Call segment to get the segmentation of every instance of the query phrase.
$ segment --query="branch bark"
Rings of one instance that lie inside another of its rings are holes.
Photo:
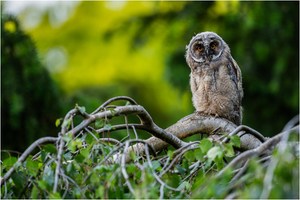
[[[195,134],[208,134],[211,138],[219,134],[229,134],[234,131],[237,127],[236,125],[226,119],[199,115],[198,113],[194,113],[183,118],[173,125],[165,129],[165,131],[174,135],[178,138],[182,139],[186,138]],[[241,145],[241,150],[246,150],[253,149],[259,146],[262,142],[256,137],[249,133],[245,133],[240,137]],[[148,139],[147,138],[146,142],[153,147],[156,152],[164,149],[168,147],[168,143],[156,137],[152,137]],[[137,153],[142,154],[145,152],[145,148],[143,144],[136,144],[131,147],[129,151],[133,151]],[[129,162],[130,158],[127,156],[125,161]],[[121,156],[117,155],[114,157],[116,160]]]

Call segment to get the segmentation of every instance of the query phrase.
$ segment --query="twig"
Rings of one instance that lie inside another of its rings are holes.
[[[189,175],[185,177],[182,181],[182,182],[187,180],[188,179],[189,179],[196,174],[201,167],[203,167],[203,163],[202,165],[200,161],[195,162],[197,163],[192,164],[189,168],[191,170]]]
[[[125,180],[127,186],[130,191],[134,196],[136,195],[134,190],[129,180],[129,175],[127,173],[125,163],[125,153],[123,153],[121,159],[121,171]],[[125,145],[124,152],[126,152],[127,151],[129,146],[129,142],[126,142]]]
[[[61,161],[63,152],[63,147],[64,149],[65,143],[63,137],[66,133],[69,125],[69,120],[72,120],[73,116],[80,111],[78,110],[80,109],[76,108],[68,112],[65,117],[62,126],[61,131],[59,134],[58,142],[59,148],[58,146],[57,160],[54,179],[53,193],[55,193],[57,192],[58,182],[59,173],[61,165]],[[73,128],[72,129],[73,131]]]
[[[266,140],[266,139],[262,134],[255,130],[245,125],[242,125],[238,126],[235,130],[228,134],[228,136],[238,135],[239,136],[243,136],[241,135],[248,133],[246,134],[250,134],[254,136],[262,142],[265,142]],[[226,142],[230,139],[227,137],[225,138],[224,138],[222,142]],[[246,132],[240,132],[242,131],[248,131]]]
[[[272,182],[274,171],[279,161],[278,157],[272,157],[269,165],[266,172],[264,179],[263,190],[260,197],[261,199],[265,199],[269,198],[269,194],[272,188]],[[287,146],[288,139],[290,134],[290,132],[287,132],[287,134],[284,134],[279,144],[278,145],[278,151],[279,155],[282,155],[284,152]]]
[[[118,125],[114,125],[112,126],[110,131],[114,131],[123,130],[127,128],[127,125],[129,129],[133,129],[132,128],[133,125],[136,129],[145,130],[144,125],[140,124],[127,124],[129,125],[124,124],[120,124]],[[105,128],[100,128],[102,129],[97,129],[96,132],[99,133],[99,134],[104,132],[108,130]]]
[[[247,160],[244,164],[239,170],[235,176],[234,176],[230,182],[231,183],[233,183],[237,180],[243,175],[247,168],[249,163],[249,160]]]
[[[174,191],[180,191],[180,189],[176,188],[174,188],[168,185],[160,179],[160,178],[155,172],[153,168],[152,162],[151,162],[148,148],[148,144],[145,145],[145,150],[146,156],[149,166],[152,171],[152,173],[157,181],[162,185],[167,188]]]
[[[117,145],[118,145],[122,144],[117,140],[113,138],[100,138],[97,140],[105,142],[113,143]]]
[[[299,124],[299,115],[297,115],[293,117],[284,127],[282,131],[284,131],[288,130],[292,128],[296,125]]]
[[[94,114],[98,112],[105,107],[111,103],[118,100],[125,100],[130,102],[130,103],[134,105],[139,105],[136,102],[136,101],[129,97],[125,96],[119,96],[112,98],[108,100],[99,107],[93,112],[90,114]]]
[[[186,143],[181,140],[177,137],[157,126],[153,121],[151,117],[147,111],[141,106],[137,105],[129,105],[127,106],[120,106],[116,107],[113,111],[109,110],[97,113],[84,120],[78,125],[73,129],[69,131],[73,134],[76,134],[83,129],[93,122],[97,119],[106,118],[106,117],[110,118],[111,117],[124,115],[135,114],[139,116],[139,117],[142,121],[142,126],[143,124],[146,131],[147,131],[156,137],[170,144],[176,148],[183,147]]]
[[[9,178],[10,178],[12,174],[19,165],[25,161],[27,157],[31,154],[34,149],[40,145],[46,143],[52,143],[56,142],[58,138],[56,137],[44,137],[37,140],[30,145],[19,158],[17,162],[13,165],[1,179],[1,187],[5,181],[6,182]]]
[[[160,195],[159,199],[165,199],[163,198],[164,196],[164,187],[163,183],[160,187]]]
[[[200,143],[196,141],[196,142],[189,143],[189,144],[179,149],[174,152],[175,154],[178,153],[179,153],[179,154],[175,156],[169,166],[167,167],[164,166],[162,171],[159,176],[161,177],[172,168],[172,167],[187,151],[192,150],[199,148],[200,147],[194,145]]]
[[[231,161],[231,162],[218,173],[217,176],[218,177],[222,176],[224,172],[230,168],[232,168],[234,167],[241,162],[247,160],[251,157],[255,155],[258,155],[271,147],[277,144],[285,134],[289,134],[290,132],[294,132],[294,131],[299,133],[299,126],[297,126],[289,130],[283,132],[269,139],[256,148],[251,150],[246,151],[242,153]]]
[[[65,177],[67,179],[74,184],[77,188],[81,190],[81,189],[77,183],[70,177],[65,174],[63,170],[61,172],[61,176]],[[85,198],[84,193],[82,194],[83,196],[83,200]]]
[[[92,135],[92,136],[96,141],[100,140],[87,128],[85,128],[86,131],[91,135]]]

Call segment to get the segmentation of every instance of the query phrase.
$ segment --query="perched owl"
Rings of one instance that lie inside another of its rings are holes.
[[[190,79],[191,90],[193,95],[192,99],[195,110],[201,114],[225,118],[238,125],[240,125],[242,120],[242,109],[241,104],[243,95],[241,71],[239,67],[231,55],[229,47],[220,36],[213,32],[202,32],[193,37],[190,42],[186,47],[186,60],[191,70]]]

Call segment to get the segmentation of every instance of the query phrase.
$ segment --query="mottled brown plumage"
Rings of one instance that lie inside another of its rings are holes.
[[[225,118],[240,126],[242,119],[242,109],[241,104],[243,95],[241,71],[239,67],[231,55],[229,47],[222,38],[215,33],[211,32],[202,32],[193,37],[186,49],[186,59],[187,63],[191,69],[190,80],[191,89],[193,97],[192,100],[196,111],[202,114]]]

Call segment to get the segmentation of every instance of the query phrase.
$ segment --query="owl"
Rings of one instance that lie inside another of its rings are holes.
[[[213,32],[202,32],[193,37],[190,42],[186,47],[186,61],[191,70],[190,77],[190,83],[192,94],[192,101],[195,108],[198,113],[205,115],[220,117],[227,119],[237,125],[240,125],[242,120],[242,108],[241,106],[243,94],[241,71],[238,65],[231,55],[229,47],[220,36]]]

